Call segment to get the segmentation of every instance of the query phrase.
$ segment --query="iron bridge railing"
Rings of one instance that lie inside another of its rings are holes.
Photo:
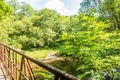
[[[34,63],[40,67],[41,67],[50,72],[53,74],[54,74],[54,80],[78,80],[77,78],[61,70],[51,66],[39,60],[34,59],[26,55],[23,51],[19,51],[12,48],[2,43],[0,43],[0,56],[1,62],[2,62],[6,72],[9,78],[9,80],[39,80],[41,79],[37,79],[35,73],[34,75],[33,69],[31,65],[33,63]]]

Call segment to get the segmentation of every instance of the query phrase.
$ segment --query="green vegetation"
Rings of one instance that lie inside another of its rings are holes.
[[[26,54],[31,57],[36,59],[45,58],[49,55],[48,54],[52,53],[53,52],[57,52],[54,50],[47,50],[49,49],[41,50],[33,50],[33,49],[29,51],[25,51]]]
[[[42,57],[43,58],[52,50],[49,50],[45,52],[40,50],[44,48],[49,49],[47,48],[54,49],[59,49],[58,54],[59,56],[63,56],[70,57],[73,59],[69,64],[73,64],[74,65],[71,70],[75,71],[75,76],[84,80],[104,80],[108,76],[114,80],[119,80],[120,78],[120,24],[120,1],[118,0],[83,0],[83,2],[79,5],[81,6],[79,10],[78,14],[70,16],[63,16],[56,12],[56,11],[48,9],[43,9],[39,11],[34,10],[31,6],[25,3],[20,3],[15,0],[10,0],[12,1],[7,2],[11,7],[7,5],[2,1],[0,1],[0,5],[2,5],[0,8],[0,19],[2,19],[0,23],[0,41],[5,43],[15,48],[19,48],[27,51],[28,55],[38,59]],[[67,65],[65,64],[61,65],[63,64],[56,65],[51,63],[51,65],[53,65],[62,69],[63,65]],[[69,66],[64,67],[65,71],[70,71],[65,68]],[[43,73],[40,73],[44,75],[43,76],[49,77],[51,76],[47,76]],[[13,13],[9,14],[11,12],[13,9]],[[1,18],[4,17],[4,19]],[[72,73],[72,71],[71,72],[68,73]]]
[[[3,0],[0,0],[0,20],[6,15],[12,12],[12,9],[9,5],[5,4]]]

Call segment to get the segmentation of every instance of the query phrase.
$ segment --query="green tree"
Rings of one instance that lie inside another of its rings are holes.
[[[102,6],[102,11],[104,11],[105,15],[104,13],[105,17],[110,19],[110,23],[111,21],[114,25],[113,24],[114,27],[119,29],[120,31],[120,8],[119,4],[120,6],[120,1],[118,0],[105,0],[102,4],[101,8]]]
[[[97,76],[101,76],[100,77],[95,79],[102,79],[104,70],[110,70],[108,71],[112,72],[111,69],[115,68],[113,67],[118,67],[119,64],[117,63],[120,61],[117,61],[114,65],[114,61],[110,61],[112,60],[109,58],[110,59],[106,58],[114,55],[118,55],[119,56],[120,51],[119,51],[120,49],[118,44],[120,44],[119,39],[120,38],[116,36],[120,36],[118,32],[115,31],[111,33],[110,32],[106,32],[106,28],[109,28],[110,26],[110,24],[107,24],[103,21],[99,21],[96,16],[92,17],[86,16],[80,13],[78,17],[74,19],[74,16],[72,22],[72,28],[70,28],[74,31],[62,34],[61,38],[59,39],[62,43],[61,47],[60,48],[60,55],[72,56],[79,66],[79,67],[75,70],[80,72],[80,74],[78,74],[80,78],[83,78],[87,76],[87,79],[90,78],[91,74],[95,74],[91,72],[96,72],[97,74],[93,77]],[[78,24],[76,24],[76,22],[78,19]],[[105,62],[106,61],[108,62]]]
[[[11,7],[6,4],[3,0],[1,0],[0,3],[0,19],[1,19],[6,15],[10,13],[11,13],[12,9]]]
[[[69,19],[66,17],[62,16],[55,11],[53,10],[48,9],[44,9],[42,10],[38,13],[39,17],[39,18],[34,21],[33,26],[38,27],[42,30],[44,35],[43,38],[45,42],[45,45],[51,46],[55,44],[56,43],[55,40],[59,38],[59,35],[63,33],[64,31],[65,33],[67,22],[68,24]]]
[[[20,20],[23,16],[32,17],[30,16],[34,15],[35,11],[33,9],[30,5],[25,3],[26,2],[19,2],[16,0],[12,0],[8,1],[8,4],[11,5],[14,11],[14,15],[18,16],[19,17],[18,20],[20,17]]]
[[[118,29],[120,30],[120,16],[119,11],[120,13],[120,6],[119,8],[120,2],[119,0],[83,0],[83,3],[82,1],[80,10],[81,14],[82,12],[86,14],[87,15],[97,15],[98,16],[100,20],[109,20],[109,23],[112,23],[111,28]]]

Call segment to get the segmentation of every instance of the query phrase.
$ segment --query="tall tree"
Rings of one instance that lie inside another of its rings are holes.
[[[12,11],[12,8],[6,4],[3,0],[1,0],[0,3],[0,19],[4,16],[8,14]]]
[[[83,0],[83,2],[81,4],[80,12],[82,12],[86,14],[87,15],[92,15],[90,14],[96,15],[96,13],[98,17],[103,20],[109,20],[110,23],[112,23],[114,24],[110,26],[114,26],[112,27],[116,28],[120,30],[120,0]]]
[[[110,19],[110,20],[114,25],[114,27],[119,29],[120,31],[120,0],[105,0],[102,4],[102,6],[101,6],[104,13],[107,14],[104,16]]]
[[[8,3],[11,5],[14,11],[14,15],[15,14],[19,15],[20,18],[24,16],[30,17],[34,14],[34,10],[33,9],[30,5],[25,3],[26,2],[19,2],[16,0],[10,0]]]

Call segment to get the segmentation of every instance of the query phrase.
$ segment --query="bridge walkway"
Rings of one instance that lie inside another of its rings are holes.
[[[8,80],[8,76],[6,75],[5,70],[1,62],[0,63],[0,80]]]
[[[38,70],[36,69],[36,70],[32,67],[34,66],[36,67],[35,65],[37,65],[37,69],[38,68],[42,68],[44,69],[53,75],[53,80],[79,80],[74,76],[69,74],[61,70],[50,65],[45,63],[40,60],[38,60],[28,56],[29,55],[26,55],[24,51],[14,49],[6,45],[7,44],[0,43],[0,80],[40,80],[40,78],[42,78],[40,74],[36,74],[39,73],[40,73],[42,72],[38,69]]]

